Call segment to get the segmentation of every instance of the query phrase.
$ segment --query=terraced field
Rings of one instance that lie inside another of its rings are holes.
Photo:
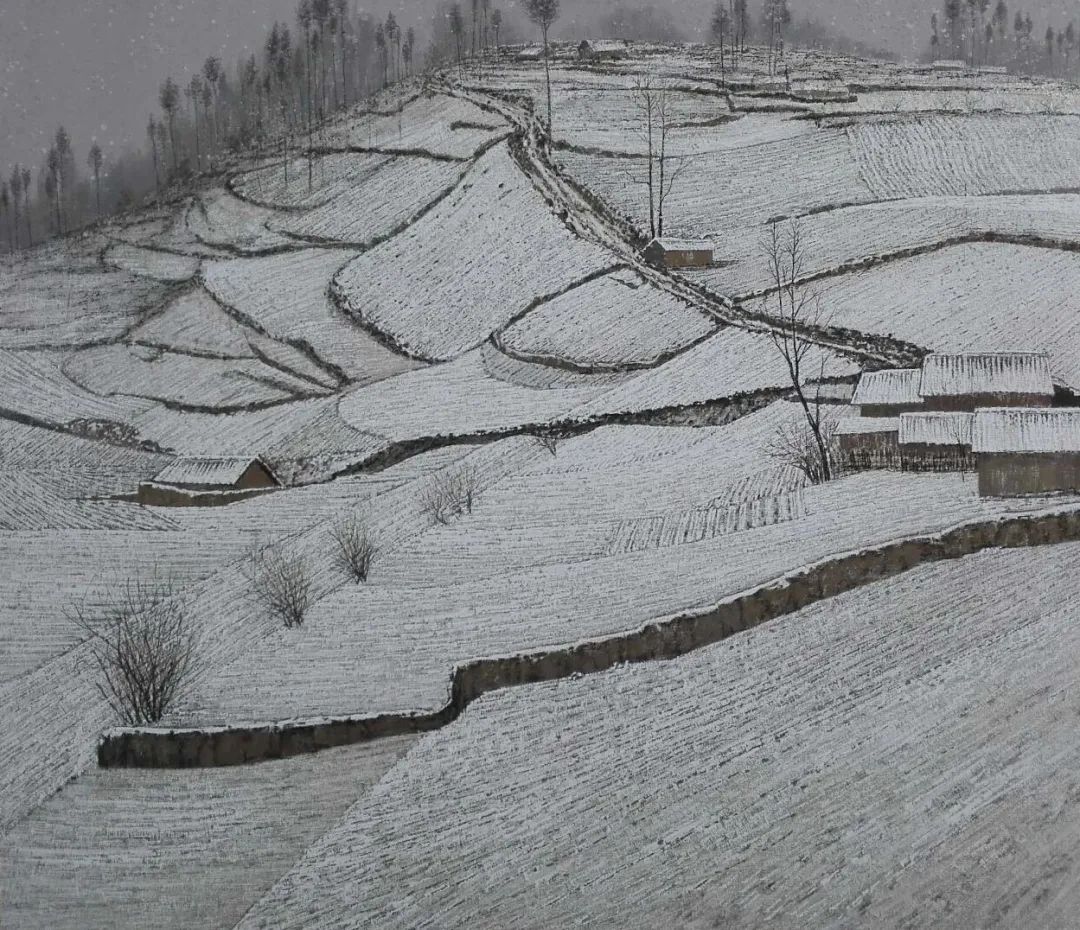
[[[1080,701],[1072,671],[1080,653],[1080,632],[1071,620],[1077,590],[1070,569],[1080,549],[1070,544],[1037,551],[993,551],[872,585],[682,659],[489,695],[472,707],[461,721],[425,739],[240,922],[240,928],[322,926],[563,926],[583,921],[602,927],[906,926],[1067,926],[1076,897],[1068,862],[1076,847],[1078,750],[1073,723]]]

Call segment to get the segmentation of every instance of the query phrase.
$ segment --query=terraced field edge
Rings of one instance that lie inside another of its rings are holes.
[[[456,720],[479,696],[495,690],[605,671],[619,665],[676,658],[809,605],[932,562],[961,558],[987,549],[1038,546],[1080,540],[1080,508],[1073,507],[959,525],[940,533],[897,540],[869,549],[846,553],[808,566],[730,598],[713,607],[660,620],[628,633],[532,653],[476,660],[454,667],[448,704],[433,712],[336,717],[188,729],[118,728],[105,732],[97,748],[100,767],[185,768],[236,765],[280,758],[397,735],[432,731]]]

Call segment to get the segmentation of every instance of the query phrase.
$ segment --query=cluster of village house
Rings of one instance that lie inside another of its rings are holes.
[[[854,469],[880,467],[919,471],[977,470],[979,493],[984,496],[1006,496],[1080,490],[1080,408],[1054,407],[1055,392],[1047,355],[1035,353],[983,353],[927,356],[921,368],[864,372],[852,397],[852,414],[838,421],[836,440],[843,466]]]

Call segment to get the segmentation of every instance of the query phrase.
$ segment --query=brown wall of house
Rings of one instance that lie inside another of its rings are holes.
[[[229,505],[264,493],[269,487],[258,487],[201,491],[187,490],[175,487],[144,482],[138,486],[137,501],[144,506],[167,507],[212,507]]]
[[[885,418],[899,417],[902,413],[917,412],[921,412],[925,410],[924,406],[920,403],[919,404],[901,405],[860,405],[860,414],[862,417]]]
[[[653,246],[646,249],[645,254],[647,260],[652,264],[672,268],[710,267],[713,263],[714,256],[712,251],[702,250],[689,250],[665,251],[657,246]]]
[[[1080,453],[1033,454],[995,453],[983,453],[978,455],[979,492],[981,496],[1005,497],[1056,491],[1080,490]]]
[[[889,469],[899,467],[900,461],[898,439],[898,433],[893,432],[862,434],[843,434],[837,437],[837,445],[840,455],[840,464],[842,469],[851,472],[863,471],[873,469]]]
[[[236,484],[238,489],[257,489],[277,487],[278,483],[270,472],[258,462],[252,462]]]
[[[970,445],[958,446],[934,445],[923,443],[907,443],[899,447],[901,463],[903,471],[924,472],[973,471],[976,467],[976,460]]]
[[[1053,398],[1045,395],[1011,394],[983,394],[981,395],[944,396],[926,398],[923,409],[930,411],[961,412],[972,412],[978,408],[995,407],[1051,407]]]

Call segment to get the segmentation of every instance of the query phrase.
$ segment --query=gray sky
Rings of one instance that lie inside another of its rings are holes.
[[[142,142],[143,128],[156,103],[156,88],[168,73],[184,84],[186,74],[210,54],[220,55],[230,66],[237,56],[261,45],[265,30],[274,18],[292,20],[297,0],[0,0],[0,173],[15,159],[37,165],[57,124],[63,123],[73,136],[80,165],[93,137],[109,152]],[[796,17],[810,13],[852,36],[911,56],[925,43],[930,11],[941,6],[936,0],[789,0]],[[370,0],[360,5],[381,16],[392,5],[402,24],[422,27],[430,19],[430,0]],[[563,23],[592,21],[619,0],[563,0]],[[670,14],[687,27],[706,22],[714,0],[678,0],[669,4]],[[1056,23],[1065,21],[1065,10],[1078,11],[1079,0],[1031,0],[1025,3],[1045,29],[1046,11],[1054,11]],[[519,0],[492,0],[510,12]],[[638,5],[638,0],[620,0],[625,5]]]

